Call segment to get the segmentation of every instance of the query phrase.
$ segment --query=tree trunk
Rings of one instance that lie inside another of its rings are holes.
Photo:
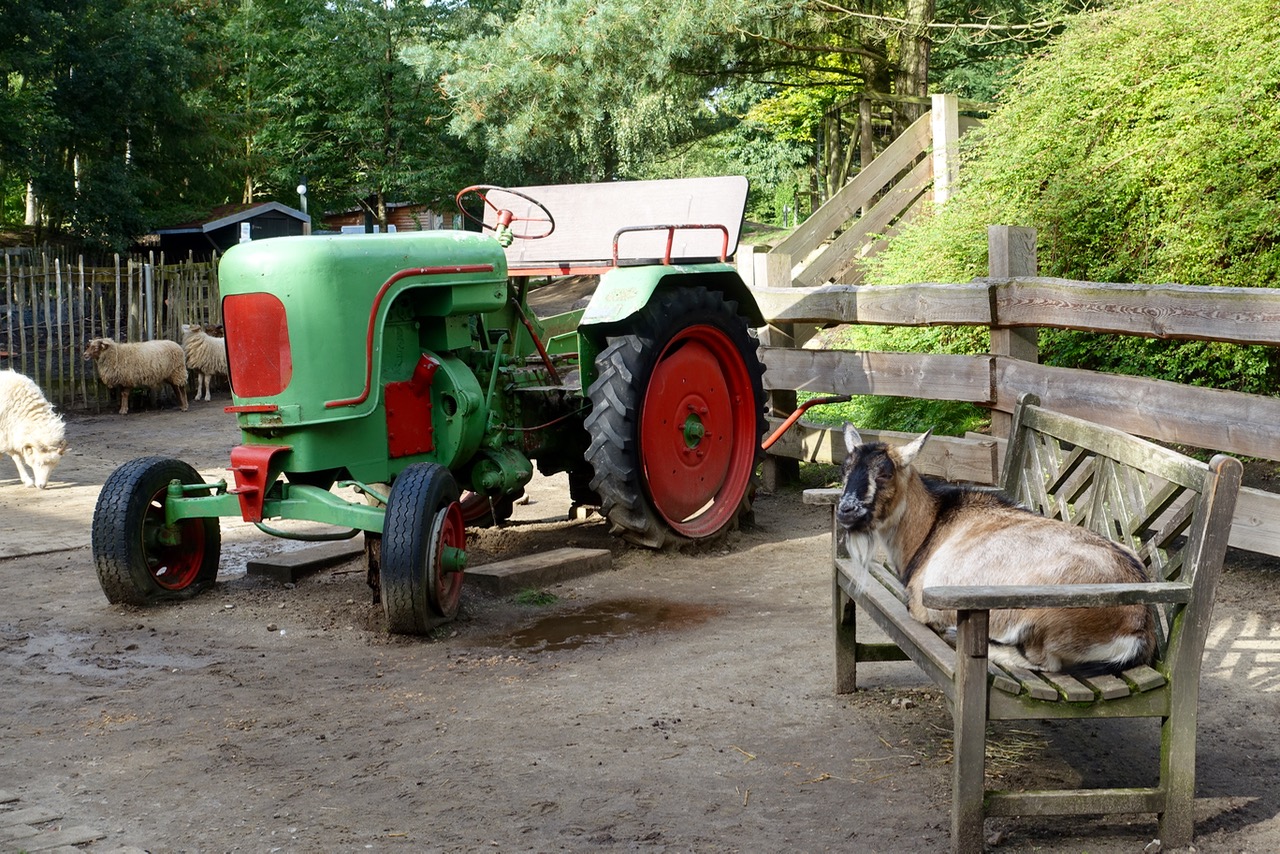
[[[905,18],[907,22],[902,35],[900,61],[895,83],[896,95],[924,97],[928,95],[928,69],[931,44],[928,27],[934,20],[936,0],[907,0]],[[927,110],[925,104],[899,103],[895,108],[895,131],[898,135]]]

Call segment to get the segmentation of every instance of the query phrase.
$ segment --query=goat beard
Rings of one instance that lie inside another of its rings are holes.
[[[876,544],[874,535],[868,531],[855,532],[845,528],[844,535],[846,550],[852,562],[857,566],[867,566],[874,556]]]

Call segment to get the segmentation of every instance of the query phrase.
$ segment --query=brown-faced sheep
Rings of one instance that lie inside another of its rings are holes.
[[[46,488],[51,473],[61,460],[67,448],[63,419],[54,412],[53,408],[34,381],[22,374],[4,369],[0,374],[0,453],[8,454],[16,465],[20,479],[24,485],[41,489]],[[24,462],[31,470],[28,475]]]
[[[194,324],[184,324],[182,328],[183,334],[182,346],[185,353],[187,369],[197,374],[197,388],[194,400],[211,400],[211,382],[214,376],[227,376],[229,372],[228,368],[225,338],[216,336],[210,333],[211,327]]]
[[[130,391],[136,387],[154,387],[168,383],[177,394],[182,412],[188,410],[187,388],[187,373],[183,348],[177,343],[167,339],[121,344],[110,338],[95,338],[89,342],[83,354],[85,359],[93,359],[96,363],[100,380],[109,388],[121,388],[120,414],[127,414]]]

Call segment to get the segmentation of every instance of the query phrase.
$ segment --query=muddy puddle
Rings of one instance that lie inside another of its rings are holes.
[[[652,599],[624,598],[591,603],[579,609],[551,613],[515,630],[510,635],[490,637],[481,642],[485,645],[534,653],[564,651],[603,645],[628,638],[659,631],[678,631],[699,625],[724,612],[722,608]]]

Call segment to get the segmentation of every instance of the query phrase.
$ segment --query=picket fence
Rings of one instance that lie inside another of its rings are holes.
[[[109,265],[89,266],[82,255],[73,261],[53,253],[4,255],[2,302],[0,306],[0,368],[10,368],[33,378],[58,408],[97,411],[111,405],[107,391],[97,380],[93,363],[83,360],[84,345],[94,337],[110,337],[127,342],[165,338],[180,341],[182,323],[221,323],[216,261],[167,261],[162,253],[131,257],[115,256]]]

